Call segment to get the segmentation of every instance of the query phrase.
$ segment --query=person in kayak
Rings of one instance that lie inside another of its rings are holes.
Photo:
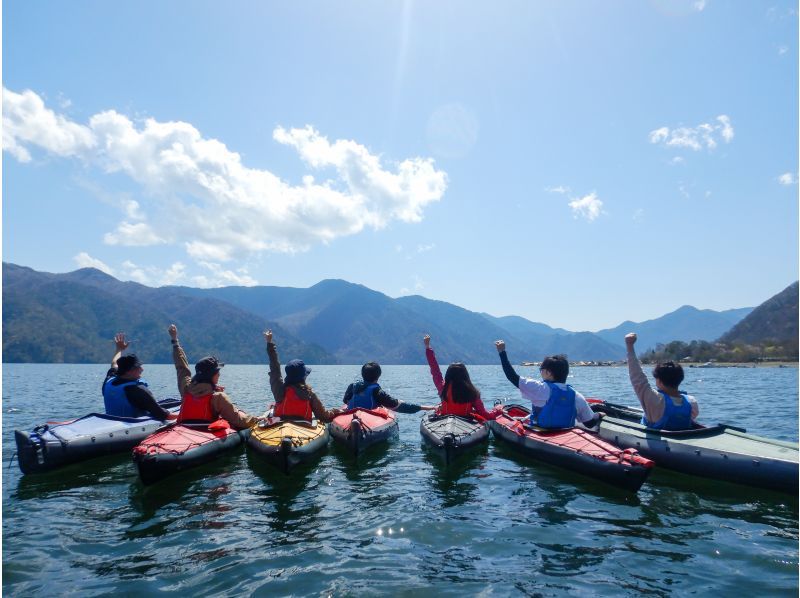
[[[213,422],[220,418],[225,419],[233,429],[239,430],[248,428],[257,422],[258,418],[238,409],[224,392],[224,387],[218,385],[221,368],[225,365],[212,356],[206,357],[197,362],[195,366],[195,375],[191,376],[186,355],[178,340],[178,329],[173,323],[168,329],[173,349],[173,359],[176,370],[178,387],[182,400],[178,421]]]
[[[494,420],[503,410],[498,407],[490,412],[486,410],[478,390],[472,383],[466,367],[463,363],[455,362],[449,365],[443,378],[433,349],[430,346],[431,336],[426,334],[423,338],[426,357],[432,378],[441,402],[437,410],[437,415],[457,415],[465,417],[476,417],[486,420]]]
[[[695,398],[678,389],[684,378],[682,366],[671,361],[658,363],[652,371],[657,387],[652,389],[633,348],[638,338],[635,333],[629,333],[624,338],[627,350],[627,358],[630,382],[644,412],[642,424],[650,428],[672,431],[691,429],[695,423],[699,412],[699,407]]]
[[[378,381],[382,373],[380,365],[373,361],[363,365],[361,369],[362,379],[348,385],[343,399],[344,409],[353,409],[357,408],[372,409],[381,406],[399,413],[411,414],[424,410],[435,410],[437,407],[403,402],[394,398],[381,388]]]
[[[522,378],[515,371],[508,360],[503,339],[494,344],[499,354],[504,373],[509,381],[518,388],[522,396],[530,400],[532,405],[530,420],[532,425],[547,429],[569,428],[575,425],[576,419],[587,427],[592,427],[599,423],[603,414],[595,414],[584,397],[566,383],[569,371],[569,363],[564,355],[547,356],[540,365],[541,381],[531,378]]]
[[[145,381],[141,379],[143,365],[135,354],[122,355],[129,345],[124,333],[120,332],[115,337],[116,349],[111,361],[111,366],[107,373],[102,386],[102,391],[106,413],[110,415],[125,417],[140,417],[148,415],[160,421],[176,419],[177,415],[171,413],[160,406]]]
[[[276,344],[274,343],[272,330],[264,331],[269,361],[269,377],[271,390],[275,400],[273,416],[285,419],[302,419],[311,422],[313,414],[320,421],[328,423],[341,412],[337,409],[327,410],[311,387],[306,384],[306,379],[311,370],[299,359],[294,359],[288,362],[285,367],[286,378],[281,377],[280,366]]]

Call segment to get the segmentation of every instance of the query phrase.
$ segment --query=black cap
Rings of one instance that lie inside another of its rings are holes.
[[[286,375],[285,384],[295,384],[304,381],[306,377],[311,371],[311,369],[305,365],[303,361],[299,359],[293,359],[286,364],[285,369]]]
[[[202,359],[196,363],[195,368],[196,375],[212,375],[218,372],[225,364],[220,362],[215,356],[210,356]]]
[[[135,354],[131,354],[120,357],[117,362],[117,371],[118,375],[124,374],[133,369],[137,367],[141,367],[142,363]]]

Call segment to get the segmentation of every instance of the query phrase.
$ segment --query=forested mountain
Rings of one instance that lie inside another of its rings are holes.
[[[711,340],[732,326],[750,309],[715,312],[686,306],[662,318],[638,324],[629,322],[599,333],[567,331],[513,316],[495,317],[419,296],[393,298],[360,285],[340,280],[324,280],[307,289],[265,286],[201,289],[186,287],[151,288],[132,282],[122,282],[91,268],[64,274],[43,273],[11,264],[3,264],[3,357],[5,362],[105,362],[111,357],[113,333],[124,329],[135,341],[131,347],[145,362],[171,362],[166,326],[175,321],[191,360],[213,353],[232,363],[265,363],[261,330],[272,327],[284,359],[300,355],[309,363],[361,363],[370,359],[397,364],[424,364],[422,334],[430,333],[441,362],[498,363],[493,340],[504,338],[512,361],[537,360],[548,354],[565,353],[572,360],[610,360],[624,357],[622,338],[627,331],[638,331],[646,343],[669,342],[688,328],[694,331],[686,338]]]
[[[190,362],[212,353],[231,363],[267,363],[261,331],[272,326],[287,352],[305,355],[310,362],[331,363],[336,359],[319,346],[301,341],[278,325],[217,299],[187,296],[170,288],[153,289],[133,282],[121,282],[95,269],[83,269],[67,274],[40,273],[29,268],[3,263],[3,360],[7,362],[100,363],[110,361],[114,347],[112,340],[116,332],[125,330],[133,341],[130,348],[144,361],[151,363],[172,363],[171,350],[167,328],[170,323],[175,323]]]
[[[719,342],[732,345],[739,343],[766,347],[771,346],[784,349],[783,356],[794,357],[798,356],[798,283],[797,281],[753,310],[749,315],[720,337]]]

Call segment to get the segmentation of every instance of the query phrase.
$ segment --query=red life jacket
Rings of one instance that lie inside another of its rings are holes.
[[[301,418],[310,422],[312,419],[312,410],[310,400],[305,399],[300,396],[292,385],[285,387],[284,396],[283,401],[275,405],[273,413],[274,417],[289,418]]]
[[[442,415],[455,415],[465,417],[470,417],[472,410],[472,403],[459,403],[454,401],[452,395],[452,386],[448,386],[447,393],[445,398],[441,403],[437,410],[437,414]]]
[[[181,406],[178,418],[178,423],[185,421],[204,421],[213,422],[218,418],[212,407],[212,394],[197,396],[193,395],[187,391],[184,395]]]

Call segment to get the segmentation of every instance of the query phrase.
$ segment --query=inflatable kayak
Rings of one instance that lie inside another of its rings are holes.
[[[471,418],[452,415],[440,415],[430,414],[422,419],[420,426],[420,434],[427,444],[449,464],[459,455],[488,441],[489,435],[489,428],[486,422]]]
[[[200,465],[213,460],[222,454],[237,447],[242,443],[247,431],[236,432],[224,418],[210,424],[174,424],[156,432],[145,439],[133,449],[133,458],[143,484],[152,484],[174,473]]]
[[[164,422],[149,417],[129,418],[97,413],[91,413],[82,417],[62,422],[49,422],[36,426],[29,432],[18,430],[14,431],[19,466],[23,474],[37,473],[55,469],[62,466],[110,454],[129,451],[140,442],[162,426]],[[168,399],[158,402],[161,406],[172,412],[177,412],[182,402],[178,399]]]
[[[522,406],[509,404],[497,418],[489,423],[496,439],[506,442],[523,453],[549,464],[572,470],[623,489],[636,492],[648,477],[654,465],[653,461],[642,456],[635,450],[630,448],[622,449],[600,438],[596,434],[580,428],[571,428],[555,430],[547,430],[525,424],[523,420],[529,417],[530,411]]]
[[[643,414],[642,410],[591,399],[592,410],[606,414],[598,428],[601,437],[622,447],[635,449],[662,467],[688,474],[796,494],[798,490],[798,443],[775,440],[748,434],[744,429],[722,424],[706,427],[700,426],[689,430],[672,432],[648,428],[640,423]]]
[[[327,447],[330,435],[327,426],[319,421],[312,423],[301,420],[282,420],[278,418],[271,418],[261,421],[251,428],[251,432],[247,442],[248,448],[288,475],[292,468],[302,462],[310,460]]]
[[[334,418],[330,425],[330,433],[335,441],[345,446],[349,452],[356,456],[362,452],[368,447],[380,442],[387,440],[398,432],[398,425],[394,413],[382,407],[370,410],[358,408],[346,411]]]

